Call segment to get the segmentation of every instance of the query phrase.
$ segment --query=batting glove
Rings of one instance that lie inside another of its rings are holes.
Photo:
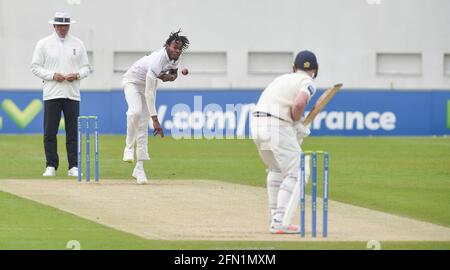
[[[298,140],[302,140],[302,139],[307,137],[309,136],[311,132],[309,128],[304,125],[303,124],[303,123],[299,121],[294,126],[295,129],[297,133],[296,134]]]

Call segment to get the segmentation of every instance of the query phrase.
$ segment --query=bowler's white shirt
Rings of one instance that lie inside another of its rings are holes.
[[[167,53],[166,48],[161,48],[161,49],[143,57],[136,61],[128,70],[125,74],[124,78],[133,80],[134,79],[136,83],[143,83],[146,81],[146,77],[148,77],[155,80],[162,71],[166,72],[170,69],[178,69],[179,60],[171,60]]]
[[[294,123],[291,114],[291,109],[297,96],[300,91],[303,91],[309,94],[308,102],[315,93],[316,92],[316,88],[312,78],[304,71],[299,70],[296,72],[279,76],[270,83],[262,93],[254,110],[262,112],[269,113],[290,123]]]
[[[156,105],[156,93],[158,82],[157,78],[161,72],[165,72],[171,69],[177,69],[180,59],[176,60],[171,60],[167,53],[166,48],[161,48],[161,49],[143,57],[136,61],[126,72],[123,77],[122,83],[124,87],[128,83],[139,85],[144,87],[139,87],[136,89],[142,89],[142,91],[145,95],[147,99],[147,104],[151,116],[157,116]]]
[[[54,33],[38,41],[33,56],[31,67],[32,73],[43,80],[43,100],[49,100],[59,98],[65,98],[80,101],[80,80],[58,82],[53,80],[53,74],[59,73],[65,76],[72,73],[79,73],[80,79],[87,77],[91,71],[85,47],[81,40],[69,34],[63,39],[59,38],[58,34]]]

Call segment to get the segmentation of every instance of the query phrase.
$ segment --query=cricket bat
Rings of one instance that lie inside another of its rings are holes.
[[[316,116],[328,103],[336,93],[343,85],[342,83],[339,83],[328,89],[321,95],[303,122],[304,125],[306,126],[311,123]]]

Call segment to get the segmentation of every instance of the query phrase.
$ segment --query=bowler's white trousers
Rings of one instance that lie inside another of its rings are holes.
[[[125,97],[128,105],[127,116],[127,126],[126,147],[132,149],[136,144],[136,157],[138,161],[146,160],[150,159],[148,152],[148,135],[149,123],[151,116],[149,106],[153,105],[154,109],[155,95],[157,84],[157,80],[147,80],[147,89],[146,88],[145,82],[140,82],[135,80],[124,78],[123,83]]]

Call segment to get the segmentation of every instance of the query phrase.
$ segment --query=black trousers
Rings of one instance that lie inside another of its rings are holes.
[[[64,115],[66,138],[66,146],[69,169],[73,167],[77,167],[77,119],[79,115],[79,101],[61,98],[44,101],[44,146],[46,158],[46,167],[51,166],[57,169],[59,166],[59,157],[57,151],[57,134],[62,112]]]

